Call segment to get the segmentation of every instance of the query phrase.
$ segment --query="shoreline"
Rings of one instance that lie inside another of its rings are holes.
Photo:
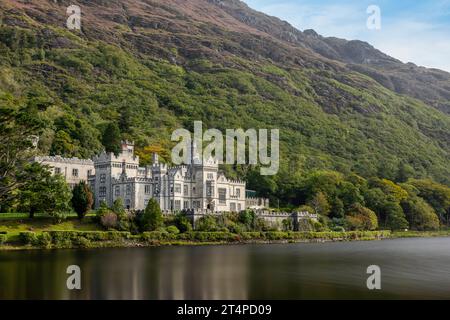
[[[450,237],[450,230],[433,232],[421,231],[396,232],[384,231],[361,231],[339,232],[251,232],[240,234],[235,234],[223,232],[191,232],[174,235],[158,232],[148,232],[137,235],[132,235],[127,232],[107,231],[94,231],[90,232],[72,231],[51,231],[38,234],[31,232],[22,232],[20,236],[21,240],[7,243],[0,245],[0,251],[41,250],[75,249],[84,248],[137,248],[171,246],[199,246],[222,245],[273,244],[312,243],[365,241],[386,240],[404,238],[419,238]]]
[[[235,246],[259,244],[260,245],[292,244],[301,243],[307,244],[308,243],[319,243],[342,242],[367,241],[378,241],[394,239],[396,238],[384,238],[382,239],[368,239],[346,240],[339,239],[333,240],[325,239],[303,240],[293,240],[289,241],[285,240],[274,240],[270,241],[266,240],[258,240],[234,242],[221,241],[209,242],[179,241],[172,242],[158,241],[144,243],[122,242],[112,243],[104,242],[86,247],[78,246],[56,247],[44,247],[25,245],[20,245],[16,246],[12,245],[0,245],[0,251],[43,250],[49,250],[86,249],[128,248],[138,248],[161,247],[186,246],[213,246],[222,245]]]

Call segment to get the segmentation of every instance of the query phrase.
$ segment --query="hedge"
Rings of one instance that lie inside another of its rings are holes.
[[[361,231],[339,232],[330,231],[328,232],[282,232],[278,231],[260,232],[244,232],[240,234],[236,234],[228,232],[205,232],[193,231],[177,234],[161,231],[144,232],[138,235],[132,235],[128,232],[114,231],[46,231],[39,234],[32,232],[20,232],[19,237],[22,244],[43,247],[69,248],[74,247],[88,247],[95,246],[94,243],[105,242],[122,242],[126,240],[133,240],[139,242],[168,241],[218,242],[237,242],[253,240],[273,241],[286,240],[328,240],[335,241],[358,240],[370,240],[390,237],[390,231]],[[6,241],[6,235],[0,235],[0,244]]]
[[[176,235],[174,235],[174,234],[162,231],[153,231],[149,232],[143,232],[140,236],[140,240],[144,241],[159,240],[171,240],[176,239]]]
[[[315,240],[313,239],[322,240],[354,240],[375,239],[386,238],[390,236],[390,231],[360,231],[338,232],[329,231],[325,232],[289,232],[272,231],[268,232],[245,232],[241,234],[242,240],[266,240],[270,241],[277,240]]]
[[[238,235],[233,233],[225,232],[207,232],[191,231],[183,233],[177,234],[170,233],[166,232],[156,231],[146,232],[142,233],[140,239],[144,241],[160,240],[173,240],[196,241],[208,241],[212,242],[217,241],[239,241],[240,239]]]
[[[178,235],[177,238],[178,240],[199,241],[226,241],[230,242],[239,241],[240,239],[239,235],[228,232],[207,232],[189,231],[191,232],[186,232]]]
[[[46,247],[54,246],[57,247],[87,247],[91,246],[92,242],[113,241],[120,241],[131,238],[130,232],[110,231],[46,231],[39,234],[32,232],[22,232],[19,234],[19,238],[22,244],[35,246]]]
[[[6,242],[7,238],[7,237],[6,233],[1,233],[0,236],[0,245],[4,244]]]

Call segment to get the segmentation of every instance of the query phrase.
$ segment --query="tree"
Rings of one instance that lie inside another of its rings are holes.
[[[410,224],[411,228],[422,231],[425,230],[435,230],[439,229],[440,224],[439,219],[434,210],[425,200],[416,196],[412,196],[402,202],[401,205],[403,209],[407,219]]]
[[[175,224],[178,229],[182,232],[185,232],[192,231],[192,225],[190,221],[186,216],[186,215],[182,213],[178,213],[175,218]]]
[[[450,187],[437,183],[431,180],[414,180],[414,179],[407,182],[412,185],[419,191],[417,195],[424,199],[433,207],[435,211],[440,217],[441,221],[446,222],[448,226],[450,222],[449,215],[450,217]]]
[[[440,227],[440,223],[439,218],[432,206],[429,204],[422,198],[417,195],[421,192],[412,184],[406,183],[401,184],[402,188],[408,192],[408,198],[402,201],[401,204],[406,217],[411,227],[417,230],[435,230]]]
[[[310,200],[309,204],[314,210],[316,214],[323,215],[327,216],[330,212],[331,207],[324,193],[320,191],[315,194],[314,197]]]
[[[359,204],[354,204],[346,215],[346,224],[348,229],[353,230],[376,230],[378,227],[378,220],[376,214],[371,210]]]
[[[93,194],[89,186],[84,182],[86,181],[82,181],[76,185],[72,191],[72,206],[77,214],[80,220],[83,219],[87,212],[92,208],[94,200],[93,198]]]
[[[5,204],[13,200],[17,197],[17,190],[25,183],[25,179],[19,179],[19,175],[23,173],[30,160],[34,155],[33,141],[32,136],[37,135],[42,131],[45,126],[44,122],[40,118],[36,109],[21,105],[21,101],[14,100],[11,96],[5,95],[0,95],[0,193],[0,204]]]
[[[169,162],[171,159],[171,155],[170,148],[166,147],[164,147],[160,144],[153,144],[155,145],[150,145],[143,148],[136,148],[135,152],[137,156],[139,156],[140,161],[141,165],[151,165],[152,163],[152,157],[154,153],[158,154],[159,158],[163,160],[165,162]]]
[[[201,217],[196,223],[196,230],[202,231],[213,232],[218,230],[218,227],[217,222],[215,217],[210,215],[208,215]]]
[[[127,215],[124,206],[123,201],[120,197],[113,202],[111,209],[118,217],[120,221],[126,219]]]
[[[67,132],[63,130],[58,130],[60,131],[57,131],[53,140],[51,148],[50,153],[54,155],[58,155],[70,157],[73,157],[78,155],[78,148],[75,144],[73,140]]]
[[[121,151],[121,133],[119,128],[116,123],[112,122],[110,122],[105,129],[105,130],[102,137],[102,143],[105,148],[105,151],[114,153],[117,156]]]
[[[399,167],[396,179],[397,182],[405,182],[410,178],[414,176],[415,172],[414,168],[408,164],[403,162],[402,162]]]
[[[386,218],[385,225],[392,230],[399,230],[406,229],[410,226],[409,225],[401,206],[397,202],[389,201],[384,205],[384,206],[383,210]]]
[[[123,108],[122,109],[120,113],[119,127],[122,132],[129,132],[129,131],[133,124],[132,119],[133,116],[131,106],[127,106]]]
[[[33,218],[36,212],[45,212],[54,217],[65,214],[71,210],[70,204],[72,196],[71,190],[61,175],[52,175],[48,168],[37,163],[34,162],[29,164],[19,178],[25,182],[20,189],[19,194],[20,207],[23,208],[29,212],[29,217]]]
[[[143,214],[141,218],[141,225],[143,230],[148,231],[153,231],[157,229],[162,226],[163,222],[163,218],[161,210],[159,204],[154,198],[150,199]]]
[[[387,201],[385,193],[379,188],[373,188],[368,190],[364,193],[364,197],[367,208],[368,207],[376,212],[380,212],[382,209],[385,202]]]
[[[387,179],[383,179],[373,178],[370,182],[373,188],[380,188],[385,194],[389,201],[400,202],[408,197],[408,195],[407,191],[402,188],[402,187]]]

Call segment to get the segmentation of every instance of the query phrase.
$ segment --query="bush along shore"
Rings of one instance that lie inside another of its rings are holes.
[[[0,244],[3,249],[27,249],[38,248],[47,249],[72,248],[130,247],[138,247],[168,245],[193,245],[226,244],[265,243],[284,243],[307,242],[374,240],[386,239],[391,237],[391,231],[360,231],[338,232],[285,232],[279,231],[257,232],[245,232],[237,234],[228,232],[209,232],[193,231],[175,234],[167,232],[155,231],[134,235],[129,232],[113,231],[50,231],[36,232],[26,231],[19,234],[14,241],[8,241],[8,233],[0,234]]]

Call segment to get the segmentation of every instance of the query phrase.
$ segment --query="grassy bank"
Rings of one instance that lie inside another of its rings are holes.
[[[33,219],[29,219],[27,214],[13,213],[15,214],[1,214],[0,223],[0,233],[6,236],[2,237],[4,242],[17,244],[20,243],[19,234],[22,232],[30,231],[39,234],[45,231],[69,230],[80,231],[102,231],[101,227],[90,218],[92,217],[88,217],[81,221],[74,216],[68,218],[61,222],[57,223],[51,218],[47,216],[37,216]]]
[[[397,231],[392,233],[390,237],[393,238],[407,238],[428,237],[449,237],[450,235],[450,230],[441,230],[437,231]]]
[[[197,232],[195,231],[177,234],[173,234],[166,232],[146,232],[137,235],[133,235],[128,232],[110,231],[77,231],[53,230],[49,231],[34,232],[32,231],[20,231],[17,237],[9,237],[8,233],[0,235],[0,241],[3,249],[20,249],[43,248],[47,249],[66,248],[122,247],[132,247],[166,245],[196,245],[219,244],[264,243],[342,241],[371,240],[385,239],[390,237],[390,231],[361,231],[339,232],[245,232],[238,234],[226,232]]]
[[[48,217],[37,217],[30,219],[25,215],[15,214],[10,216],[2,215],[0,222],[0,249],[4,250],[45,248],[45,249],[68,248],[126,247],[136,247],[166,245],[198,245],[221,244],[268,243],[322,242],[327,241],[342,241],[375,240],[395,238],[450,236],[450,230],[421,232],[417,231],[396,232],[384,231],[360,231],[338,232],[282,232],[278,231],[262,232],[243,232],[238,234],[227,232],[204,232],[194,231],[176,234],[164,231],[145,232],[141,234],[132,234],[128,232],[112,231],[104,231],[90,216],[81,221],[74,217],[70,217],[58,223]]]

